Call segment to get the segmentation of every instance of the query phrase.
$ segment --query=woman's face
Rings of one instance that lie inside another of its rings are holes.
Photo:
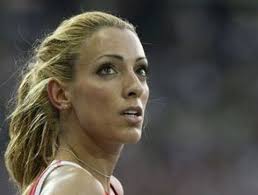
[[[108,27],[100,30],[93,34],[81,48],[79,60],[76,65],[75,78],[72,86],[71,101],[76,120],[80,128],[88,135],[96,140],[111,143],[136,143],[141,137],[144,114],[149,95],[149,89],[146,81],[148,65],[143,48],[137,36],[129,30]]]

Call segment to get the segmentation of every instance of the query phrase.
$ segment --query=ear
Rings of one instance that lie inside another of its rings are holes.
[[[48,83],[47,88],[48,96],[53,106],[59,110],[65,109],[69,108],[70,104],[70,98],[69,94],[68,87],[66,86],[56,79],[51,79]]]

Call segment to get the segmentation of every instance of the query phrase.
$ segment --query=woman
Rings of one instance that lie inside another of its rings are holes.
[[[145,108],[148,100],[149,92],[147,82],[148,66],[143,48],[133,26],[124,20],[103,12],[87,12],[66,20],[35,49],[35,55],[24,72],[23,77],[18,89],[15,108],[11,115],[10,126],[10,142],[5,154],[6,163],[10,176],[23,194],[59,195],[86,194],[92,195],[117,194],[123,194],[122,184],[112,175],[124,144],[135,143],[140,140]]]

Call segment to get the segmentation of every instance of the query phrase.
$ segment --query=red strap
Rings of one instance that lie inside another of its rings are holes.
[[[39,176],[32,185],[31,188],[30,193],[29,191],[29,195],[34,195],[38,184],[41,178],[48,169],[49,167],[45,169]],[[62,160],[58,160],[57,162],[52,165],[60,163],[61,161]]]

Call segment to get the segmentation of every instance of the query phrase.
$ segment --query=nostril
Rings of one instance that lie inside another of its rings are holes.
[[[136,96],[136,93],[134,92],[129,92],[128,96]]]

